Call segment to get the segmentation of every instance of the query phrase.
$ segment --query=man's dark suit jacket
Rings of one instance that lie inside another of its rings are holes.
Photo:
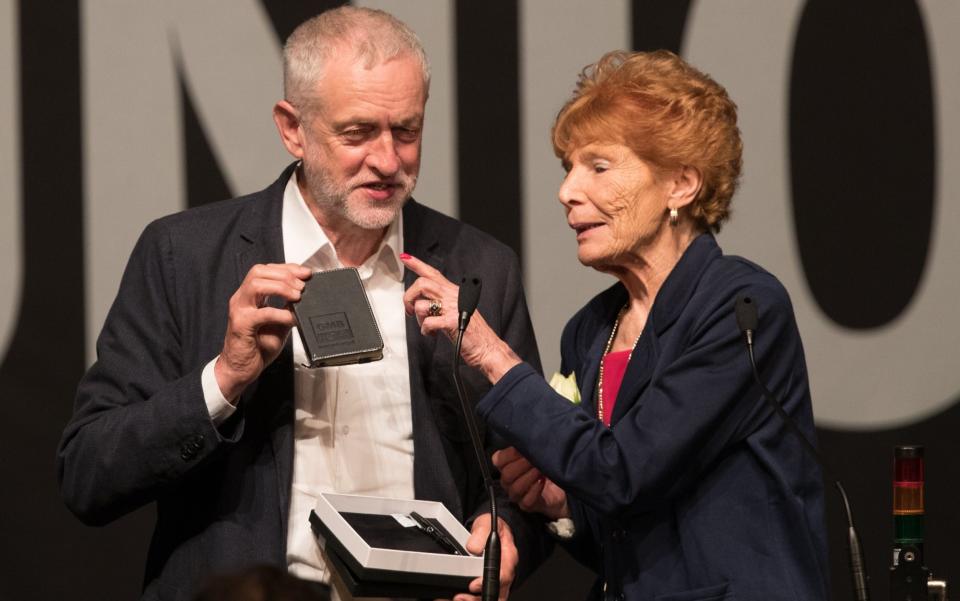
[[[827,599],[827,558],[821,473],[814,461],[803,453],[800,442],[762,400],[734,314],[735,300],[740,293],[753,297],[760,314],[755,339],[756,356],[763,377],[809,439],[815,435],[803,349],[787,293],[775,278],[747,260],[723,255],[712,236],[704,233],[692,243],[658,292],[643,332],[632,354],[608,429],[596,419],[595,396],[600,360],[617,314],[629,297],[620,283],[595,297],[569,321],[562,336],[563,374],[575,372],[584,404],[576,407],[550,389],[532,367],[520,365],[508,372],[476,407],[491,429],[504,437],[566,491],[577,531],[568,548],[607,581],[596,588],[592,598],[670,601],[814,601]]]
[[[157,520],[146,567],[143,599],[189,599],[198,584],[214,573],[259,563],[284,565],[293,457],[293,358],[289,340],[282,354],[240,398],[238,411],[217,429],[210,420],[201,387],[201,370],[221,350],[227,322],[228,301],[254,263],[284,263],[281,223],[282,196],[293,165],[271,186],[259,193],[190,210],[157,220],[146,228],[132,254],[97,345],[98,358],[79,384],[73,417],[66,428],[57,454],[61,492],[69,508],[87,524],[105,524],[147,503],[157,501]],[[414,443],[414,487],[416,498],[441,501],[463,521],[485,510],[484,490],[451,378],[453,347],[445,337],[423,337],[413,316],[407,322]],[[515,254],[487,235],[410,200],[404,208],[404,250],[439,269],[454,282],[467,273],[484,278],[479,311],[528,362],[540,366]],[[541,528],[505,503],[503,515],[512,526],[522,560],[543,556]],[[489,386],[477,372],[463,373],[471,400],[479,399]],[[405,287],[417,277],[407,270]]]

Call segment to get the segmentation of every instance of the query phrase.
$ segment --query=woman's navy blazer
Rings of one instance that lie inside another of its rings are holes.
[[[578,407],[552,390],[534,368],[522,363],[506,374],[478,405],[478,413],[499,434],[567,492],[576,532],[567,544],[572,553],[600,575],[592,598],[670,601],[720,600],[809,601],[827,600],[827,558],[821,472],[793,434],[762,399],[734,313],[735,299],[741,294],[751,295],[760,313],[754,341],[761,376],[808,438],[815,437],[807,374],[801,342],[788,295],[778,280],[755,264],[737,257],[724,256],[711,234],[697,237],[661,287],[627,368],[609,429],[596,419],[594,404],[599,362],[619,310],[627,300],[626,290],[618,283],[595,297],[570,320],[562,335],[562,373],[575,372],[583,403]]]

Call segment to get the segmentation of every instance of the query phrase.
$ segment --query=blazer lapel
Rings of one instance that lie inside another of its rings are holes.
[[[611,419],[611,425],[615,424],[638,399],[650,381],[653,367],[656,363],[656,355],[654,337],[651,333],[643,332],[633,351],[624,376],[622,385],[618,393]]]
[[[597,383],[599,375],[599,368],[602,357],[613,326],[612,320],[606,327],[599,327],[586,356],[586,362],[582,368],[582,373],[577,375],[580,385],[581,400],[583,405],[589,409],[592,415],[597,416]]]
[[[691,243],[662,286],[652,307],[646,325],[628,364],[621,389],[618,393],[611,424],[615,424],[638,400],[648,385],[658,361],[659,349],[658,339],[672,326],[691,298],[704,271],[710,262],[722,254],[712,234],[702,234]]]

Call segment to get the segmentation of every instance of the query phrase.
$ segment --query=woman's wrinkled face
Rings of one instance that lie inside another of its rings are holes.
[[[590,143],[575,149],[563,161],[567,174],[559,190],[559,198],[566,210],[568,224],[575,230],[578,244],[578,258],[582,264],[604,271],[611,271],[642,258],[645,250],[651,247],[667,224],[668,202],[672,182],[652,164],[639,158],[631,149],[621,144]]]

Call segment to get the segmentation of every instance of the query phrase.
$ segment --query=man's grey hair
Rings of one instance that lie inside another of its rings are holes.
[[[429,91],[430,74],[429,63],[421,42],[413,30],[394,16],[380,10],[346,5],[324,12],[300,24],[287,39],[284,48],[284,98],[303,111],[320,99],[315,97],[316,84],[322,78],[325,65],[332,57],[351,52],[355,60],[362,61],[364,68],[371,68],[402,55],[410,54],[421,63],[425,93]]]

